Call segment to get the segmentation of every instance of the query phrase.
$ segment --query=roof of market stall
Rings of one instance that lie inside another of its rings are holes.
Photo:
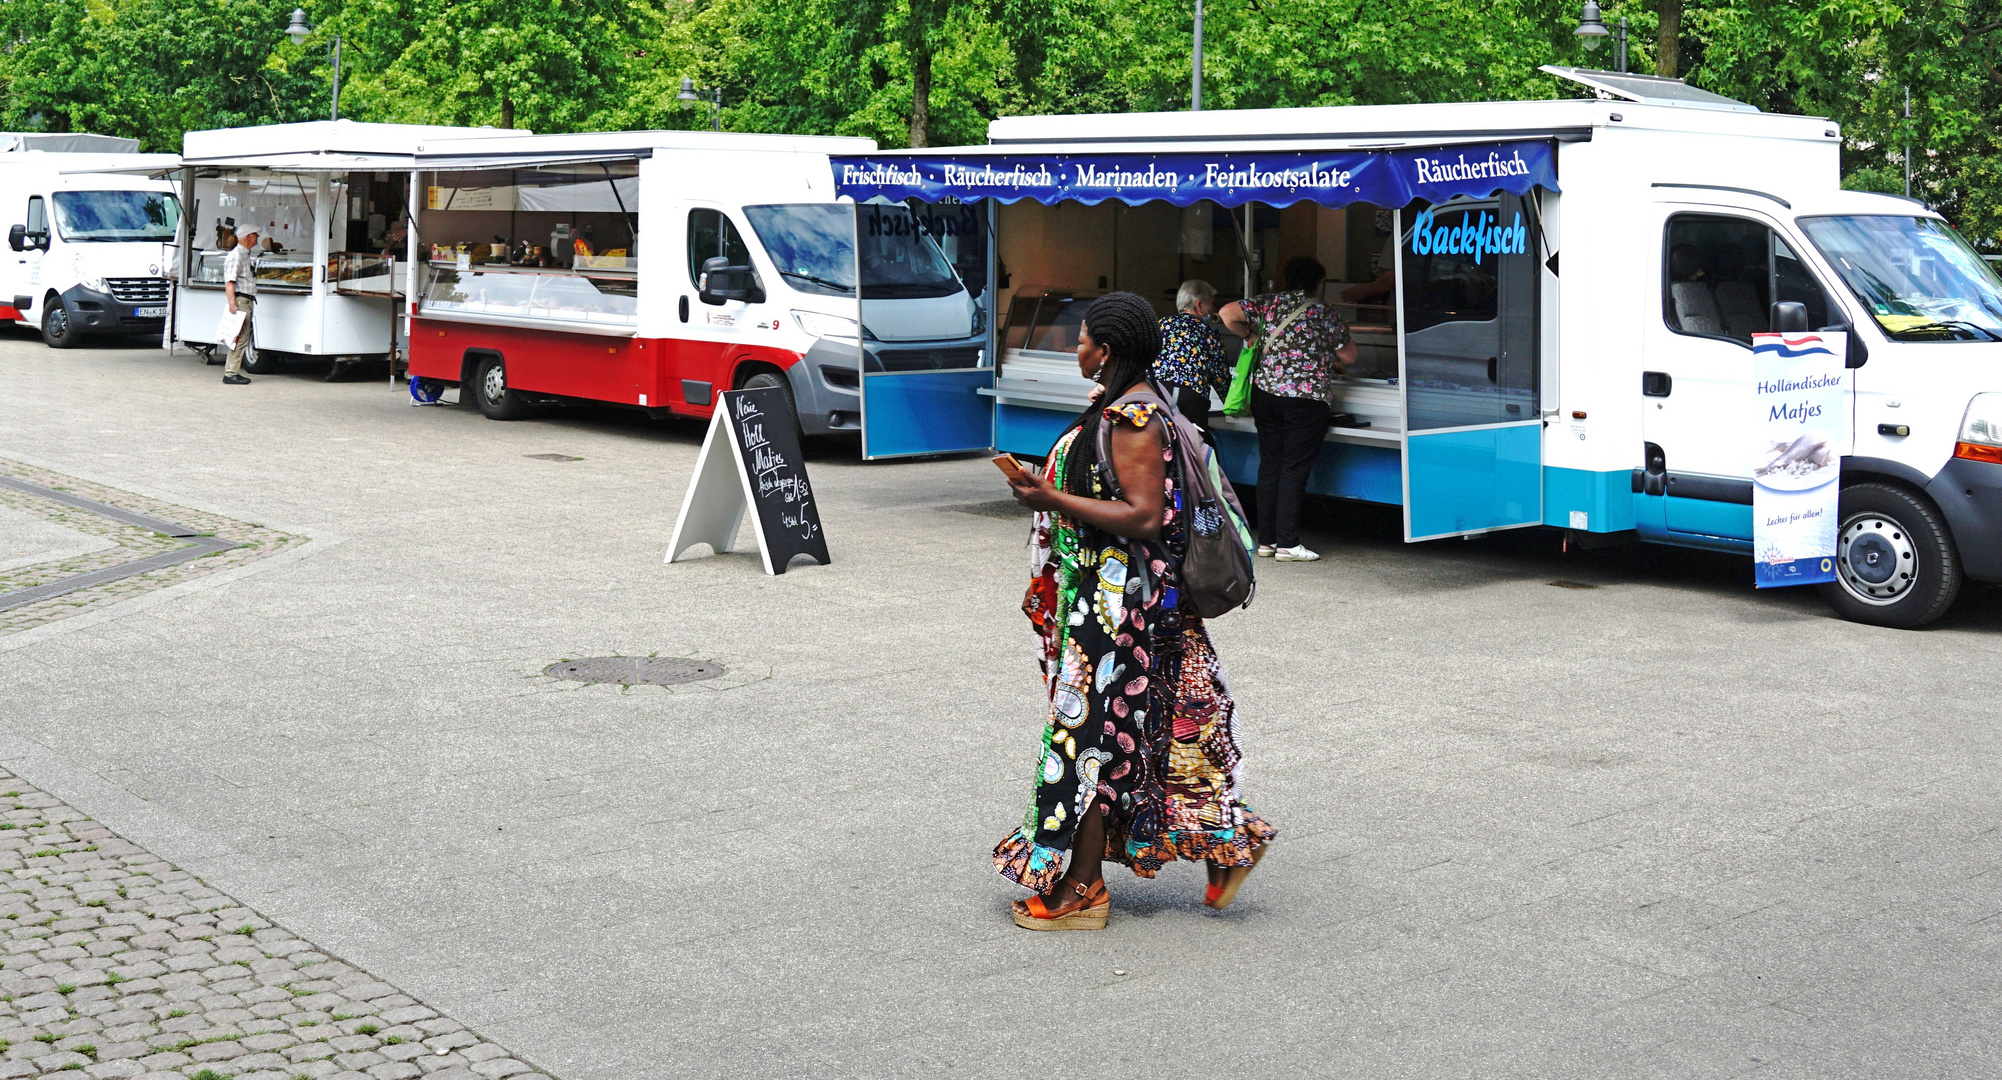
[[[822,154],[867,153],[875,150],[874,140],[854,137],[805,136],[673,130],[570,133],[539,135],[512,134],[472,141],[447,137],[428,140],[419,147],[418,166],[428,170],[471,170],[521,168],[646,159],[664,151],[756,151]]]
[[[138,152],[140,143],[138,139],[85,133],[14,132],[0,132],[0,152],[17,152],[40,151],[55,153],[110,153],[133,154]]]
[[[993,120],[986,146],[839,156],[834,163],[837,192],[856,198],[1064,202],[1148,202],[1288,205],[1304,201],[1333,205],[1362,202],[1385,206],[1506,191],[1520,195],[1535,187],[1558,191],[1556,146],[1627,131],[1661,130],[1828,144],[1839,139],[1839,128],[1822,118],[1760,113],[1723,98],[1714,103],[1577,98],[1519,102],[1485,102],[1148,113],[1020,116]]]
[[[420,143],[442,138],[470,141],[496,137],[514,138],[524,134],[517,129],[503,129],[376,123],[336,120],[192,131],[184,134],[184,164],[198,167],[263,169],[276,172],[321,172],[408,171],[412,166]]]

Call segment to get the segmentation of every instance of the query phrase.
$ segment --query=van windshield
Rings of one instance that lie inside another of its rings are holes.
[[[780,274],[796,291],[821,295],[854,296],[857,265],[855,241],[859,232],[863,300],[944,297],[964,291],[948,260],[914,214],[902,206],[827,204],[746,206],[745,214]],[[862,215],[859,228],[854,216],[858,208]]]
[[[180,211],[178,201],[173,195],[160,191],[60,191],[53,194],[55,224],[62,239],[68,242],[128,242],[137,241],[174,242]]]
[[[2002,342],[2002,281],[1950,226],[1937,219],[1898,215],[1809,217],[1801,220],[1801,226],[1890,338],[1903,341],[1969,341]]]

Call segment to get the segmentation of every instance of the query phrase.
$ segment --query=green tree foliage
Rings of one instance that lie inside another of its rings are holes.
[[[721,126],[732,130],[864,135],[884,145],[979,143],[992,116],[1023,113],[1176,110],[1188,107],[1192,0],[0,0],[0,125],[136,135],[151,149],[175,149],[181,130],[315,118],[327,108],[330,34],[344,37],[343,114],[360,119],[521,126],[541,131],[709,126],[711,105],[677,101],[682,77],[722,94]],[[2002,250],[2002,0],[1603,0],[1607,22],[1628,18],[1632,69],[1671,65],[1693,83],[1773,110],[1830,116],[1845,128],[1845,184],[1901,192],[1909,145],[1915,189],[1990,251]],[[1535,70],[1549,62],[1610,66],[1609,53],[1586,54],[1573,35],[1577,0],[1206,0],[1205,104],[1213,109],[1537,98],[1575,92]],[[306,3],[319,32],[300,46],[282,35],[293,3]]]
[[[1843,124],[1845,184],[1854,188],[1902,193],[1907,146],[1912,148],[1913,193],[1943,212],[1974,242],[1992,254],[2002,250],[2002,141],[1997,134],[1997,119],[2002,116],[2002,0],[1685,0],[1685,48],[1695,49],[1691,82],[1772,110],[1827,116]]]
[[[639,12],[623,0],[401,0],[354,0],[342,14],[342,23],[353,20],[376,60],[388,60],[372,71],[364,67],[356,79],[357,104],[369,117],[395,121],[521,127],[539,131],[587,130],[604,126],[623,81]]]
[[[325,106],[326,84],[309,71],[295,71],[279,53],[290,2],[279,0],[0,0],[0,36],[9,46],[0,55],[0,123],[29,130],[88,131],[137,137],[149,150],[178,150],[184,130],[307,119]],[[269,34],[248,34],[245,27],[271,27]]]

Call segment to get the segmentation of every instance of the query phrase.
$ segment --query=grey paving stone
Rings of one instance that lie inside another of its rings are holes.
[[[204,1069],[233,1076],[351,1074],[373,1080],[416,1074],[408,1058],[430,1054],[418,1027],[402,1024],[395,1059],[377,1052],[383,1022],[374,1016],[386,1004],[407,1020],[443,1021],[435,1012],[352,965],[329,959],[313,965],[314,977],[300,980],[295,963],[318,956],[301,941],[181,873],[147,860],[145,866],[190,903],[152,905],[152,915],[178,918],[171,933],[148,929],[156,922],[135,913],[119,929],[142,949],[118,943],[105,960],[93,956],[100,909],[79,906],[72,890],[41,884],[70,877],[41,869],[0,876],[0,904],[54,929],[75,928],[71,934],[20,939],[0,975],[13,1000],[0,1002],[0,1037],[9,1043],[0,1076],[71,1073],[122,1080],[146,1074],[192,1075]],[[105,849],[112,834],[1,772],[0,785],[19,790],[37,809],[14,811],[15,819],[47,828],[33,843],[59,846],[88,839]],[[120,882],[154,879],[96,861],[81,861],[83,883],[115,896]],[[506,1055],[448,1021],[455,1042]],[[248,925],[264,938],[233,934],[206,941],[218,925]],[[262,973],[321,992],[299,998],[292,989],[260,983]]]

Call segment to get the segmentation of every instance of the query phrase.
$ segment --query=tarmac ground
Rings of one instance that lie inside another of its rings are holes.
[[[766,577],[754,552],[662,563],[705,426],[590,406],[499,424],[463,407],[421,408],[385,381],[328,383],[305,369],[223,387],[219,368],[138,344],[51,351],[29,332],[0,330],[0,465],[286,537],[215,572],[174,578],[0,636],[0,767],[266,921],[565,1080],[689,1077],[1964,1077],[2002,1072],[2002,785],[1997,784],[2002,592],[1974,586],[1933,629],[1904,633],[1841,622],[1808,590],[1754,591],[1743,558],[1641,546],[1566,553],[1543,531],[1407,546],[1393,510],[1319,504],[1307,538],[1323,562],[1262,566],[1257,603],[1211,626],[1240,709],[1248,797],[1282,834],[1231,910],[1203,909],[1201,869],[1174,865],[1149,882],[1109,865],[1114,917],[1104,933],[1029,934],[1014,927],[988,852],[1021,818],[1043,715],[1031,636],[1019,610],[1026,522],[983,457],[862,464],[851,443],[812,443],[809,463],[834,563]],[[0,572],[105,555],[115,536],[7,506],[0,515]],[[543,674],[562,660],[653,655],[709,661],[727,675],[676,687],[580,685]]]

